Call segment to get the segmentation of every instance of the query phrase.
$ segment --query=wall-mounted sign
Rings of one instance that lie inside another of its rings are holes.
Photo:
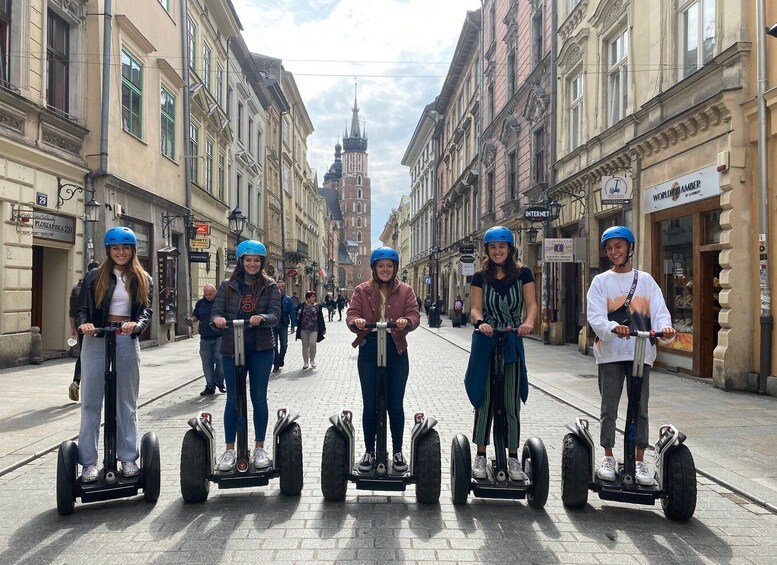
[[[291,278],[295,278],[297,277],[299,273],[294,269],[289,269],[287,272],[288,277]]]
[[[644,192],[643,202],[644,212],[650,213],[690,203],[721,195],[719,174],[715,165],[711,165],[673,180],[647,188]]]
[[[44,212],[35,211],[31,213],[32,219],[33,237],[36,238],[63,242],[73,244],[75,240],[75,218]]]
[[[195,249],[208,249],[210,246],[210,238],[198,238],[189,240],[190,248]]]
[[[459,246],[459,253],[463,255],[466,254],[471,254],[475,253],[475,248],[474,244],[463,244]]]
[[[45,193],[40,192],[36,192],[36,205],[44,207],[47,207],[47,203],[48,195]]]
[[[209,236],[211,233],[211,225],[208,223],[193,223],[194,227],[196,228],[196,232],[197,236]]]
[[[540,222],[550,218],[551,216],[549,208],[545,206],[531,206],[524,210],[523,215],[524,219],[533,222]]]
[[[474,263],[461,262],[457,264],[457,274],[464,276],[473,276],[475,273],[475,267]]]
[[[572,238],[548,238],[544,240],[544,257],[547,262],[574,262],[574,242]]]
[[[612,204],[629,204],[632,197],[632,180],[629,174],[623,173],[618,175],[608,176],[602,176],[601,181],[601,203],[605,205]]]
[[[209,252],[195,251],[191,251],[188,256],[190,263],[209,263]]]
[[[474,263],[475,261],[475,257],[471,255],[463,255],[459,257],[459,261],[463,263]]]

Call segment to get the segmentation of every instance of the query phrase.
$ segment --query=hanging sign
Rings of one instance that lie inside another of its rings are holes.
[[[623,173],[618,175],[608,176],[602,176],[601,181],[601,202],[603,205],[616,204],[626,204],[630,203],[632,191],[632,180],[630,175]]]

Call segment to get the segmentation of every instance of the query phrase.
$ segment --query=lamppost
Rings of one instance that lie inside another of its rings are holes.
[[[85,187],[68,183],[62,183],[61,178],[57,177],[57,203],[56,208],[59,210],[65,202],[70,200],[77,192],[87,192]],[[89,231],[93,233],[93,226],[98,220],[100,205],[94,198],[94,190],[89,193],[90,198],[85,204],[85,219],[87,223],[91,228]],[[86,265],[94,259],[94,246],[91,237],[87,237],[85,259]],[[65,193],[63,197],[63,188]]]
[[[550,344],[550,323],[555,320],[555,308],[552,316],[550,311],[549,288],[549,279],[548,264],[545,251],[543,248],[542,257],[542,302],[541,306],[542,310],[542,336],[544,344]],[[549,236],[549,222],[559,218],[561,205],[554,199],[550,200],[546,191],[543,195],[543,205],[539,208],[544,208],[545,211],[542,220],[543,242],[544,247]]]
[[[230,211],[227,217],[230,230],[234,233],[236,238],[235,249],[235,260],[237,260],[236,254],[238,244],[239,246],[241,234],[245,226],[247,218],[237,206]],[[227,265],[228,263],[228,257],[227,259]]]
[[[309,266],[306,266],[304,270],[306,275],[310,276],[310,290],[316,291],[316,285],[314,284],[315,278],[315,274],[318,270],[318,266],[317,262],[313,261]]]

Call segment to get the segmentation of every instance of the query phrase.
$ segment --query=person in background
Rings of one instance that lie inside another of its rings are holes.
[[[395,249],[381,246],[372,252],[370,262],[373,278],[358,285],[353,291],[346,317],[347,327],[357,335],[351,346],[360,348],[357,362],[363,400],[363,410],[362,421],[365,445],[365,452],[358,465],[359,471],[367,473],[372,471],[376,461],[375,448],[377,424],[377,333],[364,329],[367,323],[386,321],[396,323],[396,328],[391,329],[386,348],[387,378],[387,408],[390,424],[393,453],[391,462],[394,472],[404,472],[408,466],[403,454],[404,414],[403,402],[409,371],[409,359],[407,351],[407,333],[417,328],[420,322],[420,315],[415,294],[409,285],[397,279],[399,257]]]
[[[78,355],[75,366],[73,380],[70,384],[68,390],[68,397],[76,403],[79,399],[81,376],[81,365],[80,352],[83,336],[77,329],[75,320],[78,306],[80,292],[84,278],[82,278],[75,284],[71,290],[69,305],[69,315],[71,327],[71,339],[77,339],[77,350]],[[99,267],[100,263],[93,260],[87,264],[87,273]]]
[[[211,313],[217,292],[216,287],[207,283],[203,288],[203,296],[197,301],[189,319],[191,323],[199,321],[198,331],[200,338],[199,351],[206,383],[205,388],[199,396],[209,396],[215,393],[217,387],[221,393],[225,392],[223,364],[221,353],[221,340],[223,332],[210,326]]]
[[[316,295],[315,291],[308,291],[305,295],[305,302],[301,303],[297,310],[297,317],[298,323],[297,328],[296,339],[302,340],[303,369],[316,368],[315,358],[317,350],[317,343],[323,340],[326,332],[326,325],[324,321],[322,305],[316,303]]]
[[[345,300],[341,293],[338,293],[336,301],[336,304],[339,318],[338,321],[342,321],[342,314],[343,310],[345,307]]]
[[[240,243],[237,248],[237,265],[229,279],[222,282],[217,293],[211,314],[211,320],[218,329],[225,329],[228,321],[241,319],[245,321],[244,341],[245,351],[245,363],[249,381],[255,436],[255,448],[252,455],[252,462],[257,470],[266,469],[272,466],[272,461],[264,448],[268,416],[267,390],[274,357],[274,341],[272,328],[279,322],[281,307],[281,298],[277,283],[264,272],[267,256],[266,247],[259,241],[247,240]],[[231,471],[236,463],[235,441],[237,430],[236,370],[235,365],[234,333],[231,329],[223,334],[221,348],[227,393],[224,415],[225,441],[225,452],[217,459],[217,470],[226,472]]]
[[[100,328],[111,326],[120,328],[121,332],[116,334],[116,456],[119,463],[119,470],[126,478],[139,475],[137,432],[138,427],[137,408],[140,379],[140,350],[138,337],[148,326],[152,317],[153,282],[150,276],[141,266],[136,253],[137,239],[133,231],[126,227],[113,227],[105,233],[104,242],[107,257],[98,268],[88,272],[80,292],[76,320],[78,331],[84,335],[81,351],[81,419],[78,446],[78,459],[82,467],[82,482],[95,482],[98,478],[98,444],[105,385],[106,352],[104,335],[97,335]]]
[[[285,282],[279,281],[278,286],[281,296],[281,317],[279,322],[273,329],[275,340],[275,352],[273,368],[273,372],[279,372],[284,365],[285,357],[288,346],[289,327],[293,333],[296,329],[297,321],[296,309],[290,297],[285,295]]]

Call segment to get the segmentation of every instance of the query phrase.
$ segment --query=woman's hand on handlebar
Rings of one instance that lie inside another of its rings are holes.
[[[91,323],[85,323],[78,326],[78,331],[84,335],[88,335],[93,336],[96,332],[95,326]]]
[[[484,322],[483,324],[482,322],[478,328],[478,332],[479,331],[485,335],[491,337],[493,334],[493,330],[492,326]]]
[[[401,317],[396,320],[396,328],[399,330],[404,330],[408,325],[410,323],[408,319]]]
[[[630,339],[631,330],[629,326],[619,325],[614,327],[612,331],[619,337],[622,338]]]
[[[674,338],[677,332],[676,331],[673,327],[664,327],[661,331],[663,340],[664,339],[669,339]]]
[[[260,315],[254,315],[250,317],[249,322],[249,326],[255,327],[260,325],[260,324],[264,318]]]
[[[526,336],[532,333],[534,329],[534,328],[533,324],[524,323],[517,328],[516,333],[520,336]]]
[[[354,320],[352,324],[358,328],[356,329],[363,330],[365,329],[366,322],[367,323],[365,319],[361,318],[358,318]]]
[[[127,321],[122,324],[121,329],[121,333],[125,335],[130,335],[134,332],[137,325],[137,323],[132,321]]]
[[[222,317],[214,317],[211,323],[219,329],[223,329],[226,328],[227,322],[226,318]]]

